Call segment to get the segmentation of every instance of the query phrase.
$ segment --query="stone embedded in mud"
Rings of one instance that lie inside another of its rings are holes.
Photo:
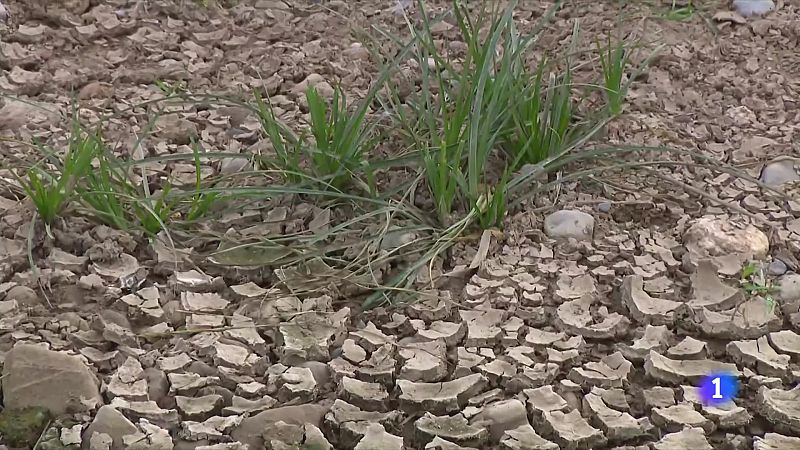
[[[387,432],[383,426],[379,424],[371,424],[366,428],[366,432],[364,436],[353,449],[356,450],[375,450],[379,449],[392,450],[402,450],[405,448],[403,444],[403,438],[398,436],[393,435]]]
[[[424,416],[417,420],[414,424],[416,441],[420,444],[425,444],[437,436],[454,443],[461,445],[482,448],[487,443],[489,434],[486,428],[481,427],[471,426],[463,415],[459,414],[452,416],[436,416],[427,411]]]
[[[62,353],[48,350],[37,345],[25,344],[16,344],[5,356],[1,382],[5,409],[22,409],[28,407],[43,407],[55,415],[88,411],[103,403],[98,387],[98,380],[81,359]]]
[[[397,385],[401,392],[399,398],[401,410],[409,412],[427,411],[438,415],[460,411],[461,405],[465,405],[468,399],[480,393],[488,383],[487,378],[479,374],[473,374],[465,377],[439,383],[418,383],[405,380],[397,380]]]
[[[676,432],[688,427],[695,427],[703,429],[707,434],[711,434],[715,428],[714,423],[695,410],[693,405],[689,403],[682,403],[664,408],[654,408],[651,412],[652,423],[667,432]]]
[[[389,395],[383,384],[364,382],[353,378],[345,377],[341,381],[339,392],[339,396],[345,401],[368,411],[385,411],[388,406]]]
[[[679,343],[669,348],[667,352],[667,356],[674,359],[682,359],[686,360],[697,359],[705,359],[707,354],[706,342],[695,339],[690,336],[687,336]]]
[[[342,345],[341,349],[342,353],[342,357],[347,360],[354,364],[359,364],[365,361],[367,357],[367,352],[361,347],[352,339],[346,339]]]
[[[796,448],[800,448],[800,437],[785,436],[777,433],[766,433],[763,438],[759,436],[754,436],[753,446],[753,450],[788,450]]]
[[[654,298],[644,291],[644,282],[642,277],[638,275],[633,275],[624,277],[621,289],[621,298],[635,320],[644,323],[650,323],[654,325],[663,325],[672,323],[675,311],[682,303],[669,300]]]
[[[525,424],[515,429],[506,431],[503,436],[500,442],[500,448],[503,450],[560,450],[559,445],[545,439],[538,435],[530,424]]]
[[[589,339],[614,339],[625,335],[629,332],[630,321],[625,317],[617,313],[609,313],[605,306],[598,307],[596,313],[599,319],[595,320],[591,308],[594,299],[590,296],[585,296],[578,299],[563,303],[556,309],[556,324],[562,329],[570,334],[580,335]]]
[[[775,426],[776,431],[794,435],[800,435],[800,385],[790,390],[762,388],[760,388],[757,395],[756,402],[759,413]]]
[[[604,388],[621,388],[627,380],[630,371],[632,367],[632,363],[626,360],[621,352],[616,352],[603,358],[598,362],[591,362],[587,363],[582,367],[572,369],[568,374],[569,379],[579,384],[585,389],[589,389],[593,386]]]
[[[781,306],[783,314],[788,317],[789,321],[796,329],[800,329],[800,274],[791,273],[780,277],[777,281],[778,291],[775,296],[777,301]]]
[[[674,433],[664,435],[657,443],[652,444],[653,450],[685,450],[689,449],[696,450],[714,450],[707,440],[705,430],[698,428],[686,428],[681,431]]]
[[[789,355],[778,354],[769,344],[767,336],[762,336],[756,340],[738,341],[728,343],[726,347],[727,352],[732,358],[736,362],[740,365],[747,366],[755,369],[761,375],[776,377],[781,378],[788,377],[790,373],[789,365],[791,358]]]
[[[575,410],[565,413],[559,410],[548,412],[544,412],[542,424],[541,424],[543,432],[563,449],[578,450],[589,450],[606,444],[607,440],[602,431],[591,426],[581,415],[579,411]]]
[[[403,345],[398,352],[402,363],[398,377],[404,379],[411,381],[434,382],[443,380],[448,374],[446,350],[446,345],[444,339],[432,340],[434,341],[412,343]]]
[[[786,157],[777,157],[765,164],[761,172],[760,181],[770,186],[777,186],[800,181],[800,158]],[[750,3],[757,3],[762,2],[765,0],[750,0]],[[743,3],[743,0],[736,0],[735,3]]]
[[[754,226],[735,223],[728,219],[706,216],[698,219],[689,228],[683,236],[683,242],[688,251],[689,258],[696,263],[701,259],[732,254],[742,254],[745,258],[764,259],[769,251],[769,239],[764,233]]]
[[[710,373],[721,372],[727,373],[737,376],[741,376],[741,372],[737,368],[735,364],[725,363],[706,359],[700,360],[673,360],[651,351],[645,360],[644,367],[646,375],[660,381],[677,385],[687,382],[695,384]]]
[[[594,228],[594,216],[578,210],[561,210],[550,214],[544,219],[544,231],[547,236],[558,239],[573,238],[579,241],[591,241],[593,236]]]

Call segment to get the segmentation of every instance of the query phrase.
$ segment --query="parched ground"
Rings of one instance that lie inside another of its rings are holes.
[[[324,93],[338,82],[351,97],[363,96],[380,70],[363,41],[365,36],[408,33],[399,7],[414,15],[412,2],[243,0],[220,8],[179,0],[39,1],[2,0],[12,19],[0,29],[0,346],[1,383],[0,448],[36,448],[375,449],[800,449],[800,210],[799,181],[800,7],[783,0],[764,18],[742,18],[724,2],[706,2],[685,22],[665,18],[670,2],[567,1],[537,43],[537,55],[564,51],[576,20],[581,22],[581,49],[618,27],[642,48],[633,55],[638,63],[658,49],[648,69],[633,83],[623,115],[608,125],[604,139],[616,144],[684,149],[660,158],[671,163],[634,171],[611,171],[570,182],[514,210],[503,233],[485,233],[465,240],[421,277],[419,302],[361,311],[351,272],[316,261],[300,267],[250,266],[215,260],[207,240],[183,236],[179,248],[94,224],[76,214],[59,221],[51,236],[29,232],[32,212],[10,171],[32,160],[31,142],[45,141],[57,147],[66,143],[73,104],[87,124],[103,123],[105,137],[119,155],[135,159],[192,152],[189,143],[196,138],[205,151],[254,154],[266,149],[257,118],[244,108],[211,97],[187,103],[159,101],[172,92],[246,99],[254,89],[269,94],[281,118],[296,127],[307,109],[301,94],[311,84]],[[223,212],[205,227],[208,234],[242,233],[251,237],[309,232],[341,219],[344,212],[302,203],[261,202],[244,211]],[[734,402],[708,406],[699,387],[707,374],[735,374],[740,387]],[[196,173],[193,159],[164,159],[147,170],[191,183]],[[247,159],[203,159],[202,177],[249,171]],[[550,3],[522,0],[514,17],[525,32]],[[453,24],[437,24],[436,37],[449,42],[458,37]],[[419,237],[412,233],[383,239],[382,251]],[[598,63],[586,56],[577,78],[596,72]],[[744,266],[755,270],[746,284],[739,279]],[[413,63],[402,71],[413,85]]]

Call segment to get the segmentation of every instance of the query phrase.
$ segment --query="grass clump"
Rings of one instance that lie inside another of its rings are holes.
[[[363,99],[355,109],[351,109],[342,90],[337,86],[334,90],[332,98],[328,101],[313,87],[309,87],[305,94],[309,112],[309,130],[297,135],[276,118],[271,104],[256,94],[256,108],[263,129],[272,146],[275,157],[266,160],[268,168],[279,170],[286,181],[294,184],[312,181],[326,189],[341,191],[356,184],[374,194],[376,190],[372,170],[366,156],[376,143],[373,124],[366,121],[369,99]]]
[[[613,45],[610,35],[609,35],[605,49],[601,49],[599,43],[596,45],[601,52],[600,57],[601,68],[604,84],[603,83],[604,93],[610,114],[616,116],[621,114],[623,105],[627,92],[628,84],[624,82],[625,70],[629,62],[629,55],[625,47],[624,39],[618,39]]]
[[[73,118],[70,138],[65,152],[62,157],[55,151],[42,145],[37,146],[45,155],[43,159],[27,169],[24,176],[17,178],[23,190],[34,205],[39,216],[44,222],[49,227],[75,197],[79,183],[92,171],[92,163],[98,154],[103,151],[102,144],[96,133],[84,132],[81,126],[79,117],[76,113]]]

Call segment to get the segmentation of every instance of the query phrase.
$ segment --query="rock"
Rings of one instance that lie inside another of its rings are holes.
[[[240,424],[242,418],[238,416],[232,416],[224,417],[214,416],[202,422],[186,421],[181,422],[180,436],[190,441],[209,440],[218,442],[227,439],[227,435],[232,428]]]
[[[762,386],[759,390],[756,401],[760,414],[773,424],[778,432],[785,432],[792,435],[800,435],[800,385],[790,390],[774,389],[770,389]]]
[[[766,14],[776,8],[773,0],[734,0],[733,5],[737,13],[744,17],[759,16]],[[764,179],[768,179],[762,172],[761,178],[765,183],[770,184]]]
[[[667,356],[674,359],[705,359],[707,355],[706,343],[702,341],[695,339],[688,335],[684,340],[674,346],[669,348],[667,352]]]
[[[453,443],[441,438],[437,436],[432,440],[425,445],[425,450],[479,450],[473,447],[464,447]]]
[[[207,395],[199,397],[193,397],[175,396],[176,405],[178,410],[184,419],[196,421],[203,421],[218,414],[221,410],[223,405],[223,396],[215,394],[213,395]]]
[[[708,442],[706,438],[705,433],[701,428],[686,428],[684,430],[674,433],[664,435],[658,442],[652,445],[653,450],[685,450],[689,449],[696,450],[715,450]]]
[[[110,448],[113,450],[120,450],[124,449],[122,438],[124,436],[138,432],[137,427],[120,412],[110,405],[104,405],[99,408],[92,422],[83,433],[84,449],[89,448],[89,442],[95,433],[99,433],[107,435],[112,438],[112,444]]]
[[[55,415],[68,414],[92,410],[103,401],[98,388],[98,381],[81,360],[63,353],[48,350],[36,345],[24,344],[17,344],[6,354],[1,381],[5,409],[21,409],[32,406],[45,408]]]
[[[433,414],[446,414],[459,411],[462,405],[466,405],[468,399],[480,393],[489,382],[482,374],[472,374],[455,380],[438,383],[418,383],[405,380],[397,380],[397,385],[401,392],[399,399],[401,409],[408,412],[427,411]]]
[[[689,228],[683,236],[683,242],[687,249],[691,260],[695,262],[710,257],[723,256],[733,254],[739,254],[749,259],[764,259],[769,251],[769,239],[763,232],[751,225],[743,225],[731,222],[729,219],[725,219],[707,216],[699,218]]]
[[[789,376],[790,371],[788,366],[791,359],[789,355],[778,354],[769,344],[767,336],[763,336],[755,340],[740,341],[730,342],[726,347],[727,353],[740,365],[751,367],[755,369],[760,375],[771,376],[781,378]]]
[[[420,444],[426,444],[436,436],[459,445],[483,448],[488,439],[489,434],[486,428],[471,426],[462,414],[457,414],[453,416],[435,416],[428,412],[414,423],[416,440]]]
[[[761,182],[770,186],[777,186],[800,181],[800,158],[786,157],[778,157],[765,164],[761,172],[760,179]],[[742,0],[737,0],[733,3],[759,3],[759,1],[742,2]]]
[[[703,415],[712,420],[718,428],[730,430],[735,430],[748,425],[753,417],[742,407],[737,405],[733,402],[729,402],[724,404],[719,404],[715,406],[705,406],[700,392],[700,388],[693,386],[682,386],[684,400],[695,405],[695,408],[700,408]]]
[[[351,332],[350,335],[357,338],[357,343],[369,352],[372,353],[387,344],[396,345],[396,338],[385,334],[375,326],[373,322],[368,322],[364,328],[354,332]]]
[[[610,408],[605,402],[601,396],[603,391],[594,387],[592,391],[583,398],[583,405],[584,411],[590,411],[595,422],[605,434],[609,441],[614,442],[620,442],[629,440],[640,436],[644,433],[642,427],[634,417],[627,413]]]
[[[443,339],[447,346],[455,346],[460,344],[466,335],[467,327],[464,322],[454,323],[455,322],[435,321],[428,326],[427,328],[418,330],[417,334],[421,339],[430,340]]]
[[[778,290],[775,296],[782,309],[783,314],[788,317],[790,322],[798,329],[800,329],[800,274],[791,273],[783,276],[777,280]]]
[[[368,382],[379,383],[388,386],[392,386],[394,382],[397,363],[394,357],[395,351],[395,346],[391,344],[385,344],[373,352],[368,360],[356,369],[357,378]]]
[[[402,363],[398,377],[404,379],[411,381],[432,382],[440,381],[444,379],[448,373],[447,366],[446,345],[444,339],[438,339],[430,341],[406,344],[399,349],[399,355]]]
[[[506,431],[503,436],[500,442],[500,448],[503,450],[560,450],[559,445],[545,439],[538,435],[530,424],[525,424],[515,429]]]
[[[625,382],[632,367],[632,363],[626,360],[620,352],[616,352],[612,354],[604,357],[598,362],[590,362],[579,368],[573,368],[568,375],[569,379],[579,384],[585,389],[589,389],[593,386],[604,388],[621,388]]]
[[[686,427],[695,427],[704,429],[707,434],[711,434],[715,428],[715,424],[695,410],[692,404],[688,403],[681,403],[676,405],[663,408],[654,408],[651,412],[651,417],[654,425],[667,432],[674,432],[679,431]]]
[[[645,360],[644,366],[646,375],[660,381],[677,385],[686,382],[694,384],[698,383],[702,378],[710,373],[719,372],[729,373],[736,376],[742,375],[735,365],[706,359],[700,360],[675,360],[662,356],[652,350]]]
[[[591,306],[593,301],[592,296],[587,295],[575,300],[569,301],[562,304],[556,309],[556,324],[563,330],[570,334],[579,335],[589,339],[612,339],[621,337],[628,333],[630,322],[627,318],[617,313],[609,313],[605,306],[599,307],[596,312],[597,320],[593,316]]]
[[[281,353],[281,362],[288,365],[305,362],[311,360],[325,362],[330,360],[329,347],[336,332],[337,328],[324,322],[316,324],[290,322],[280,324],[279,329],[282,340],[280,349]]]
[[[367,428],[364,436],[355,447],[354,450],[402,450],[405,448],[403,444],[403,438],[389,434],[381,424],[370,424]]]
[[[754,436],[753,450],[788,450],[796,448],[800,448],[800,437],[792,437],[774,433],[766,433],[763,438],[758,436]]]
[[[26,286],[17,285],[11,288],[6,294],[5,299],[8,301],[16,301],[19,305],[32,307],[41,303],[38,295],[36,291]]]
[[[607,440],[603,435],[602,431],[591,426],[581,415],[579,411],[575,410],[565,413],[557,409],[556,411],[544,412],[543,416],[542,429],[547,430],[547,434],[564,450],[589,450],[606,444]]]
[[[149,423],[146,419],[140,419],[138,425],[143,431],[124,436],[123,440],[126,450],[172,449],[174,447],[172,439],[167,431]]]
[[[557,239],[562,238],[573,238],[579,241],[591,241],[593,236],[594,226],[594,218],[589,214],[576,210],[562,210],[549,214],[544,220],[544,231],[547,236]]]
[[[323,418],[330,408],[323,404],[306,404],[304,405],[284,406],[268,410],[251,417],[244,418],[240,424],[232,430],[231,435],[233,439],[248,445],[252,449],[263,448],[263,440],[261,433],[277,422],[282,421],[286,423],[299,425],[310,424],[320,428]]]
[[[621,296],[623,302],[631,313],[632,317],[636,320],[643,323],[651,323],[655,325],[663,325],[672,323],[674,312],[682,303],[673,301],[654,298],[645,292],[643,288],[644,284],[643,278],[638,275],[632,275],[624,278],[621,290]]]
[[[500,440],[508,430],[513,430],[528,424],[527,411],[525,406],[520,400],[514,399],[503,400],[488,404],[480,412],[470,419],[470,424],[475,427],[482,427],[488,429],[492,440],[496,442]]]
[[[775,259],[769,262],[767,269],[767,273],[771,276],[780,276],[785,274],[788,270],[786,263],[779,259]]]
[[[380,384],[365,382],[349,377],[342,378],[339,394],[341,399],[358,407],[370,411],[385,411],[388,405],[389,395],[384,386]]]

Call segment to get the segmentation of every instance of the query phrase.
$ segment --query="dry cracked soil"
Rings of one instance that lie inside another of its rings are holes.
[[[684,21],[668,17],[672,2],[566,1],[543,32],[536,52],[562,51],[576,21],[581,23],[583,46],[617,26],[659,53],[631,87],[623,115],[609,124],[602,139],[615,144],[682,148],[749,174],[749,179],[680,157],[659,168],[572,181],[511,213],[503,233],[487,233],[462,241],[419,279],[417,301],[361,311],[351,272],[318,259],[301,266],[239,265],[213,259],[206,243],[184,238],[178,247],[93,223],[79,214],[63,216],[48,234],[30,226],[34,209],[20,194],[11,171],[30,157],[32,141],[66,142],[73,104],[81,104],[83,120],[100,123],[119,154],[133,158],[190,153],[193,139],[208,149],[247,155],[262,152],[264,141],[257,118],[246,109],[213,100],[156,105],[169,91],[237,97],[257,89],[270,95],[284,121],[297,122],[307,110],[301,94],[309,84],[328,96],[337,82],[354,98],[364,95],[380,69],[362,39],[377,30],[402,34],[406,26],[402,11],[414,15],[416,4],[406,1],[242,0],[221,6],[162,0],[1,0],[9,17],[0,28],[0,327],[0,448],[54,449],[459,449],[800,450],[800,197],[800,127],[800,9],[795,2],[778,0],[766,15],[744,17],[727,2],[695,2],[696,11]],[[343,212],[295,201],[287,204],[257,203],[245,210],[222,214],[206,230],[264,236],[307,232],[343,220]],[[707,374],[725,372],[738,378],[739,392],[732,401],[709,406],[698,386]],[[165,159],[148,169],[192,182],[196,168],[191,160]],[[248,170],[249,161],[205,159],[201,163],[202,177]],[[522,0],[514,14],[522,30],[529,29],[550,3]],[[455,27],[448,19],[434,28],[436,38],[457,47]],[[411,232],[383,239],[387,249],[417,239]],[[427,7],[442,12],[447,2],[430,1]],[[137,138],[152,124],[152,133],[137,147]],[[753,269],[746,282],[740,280],[743,266]],[[413,63],[402,72],[413,79]]]

